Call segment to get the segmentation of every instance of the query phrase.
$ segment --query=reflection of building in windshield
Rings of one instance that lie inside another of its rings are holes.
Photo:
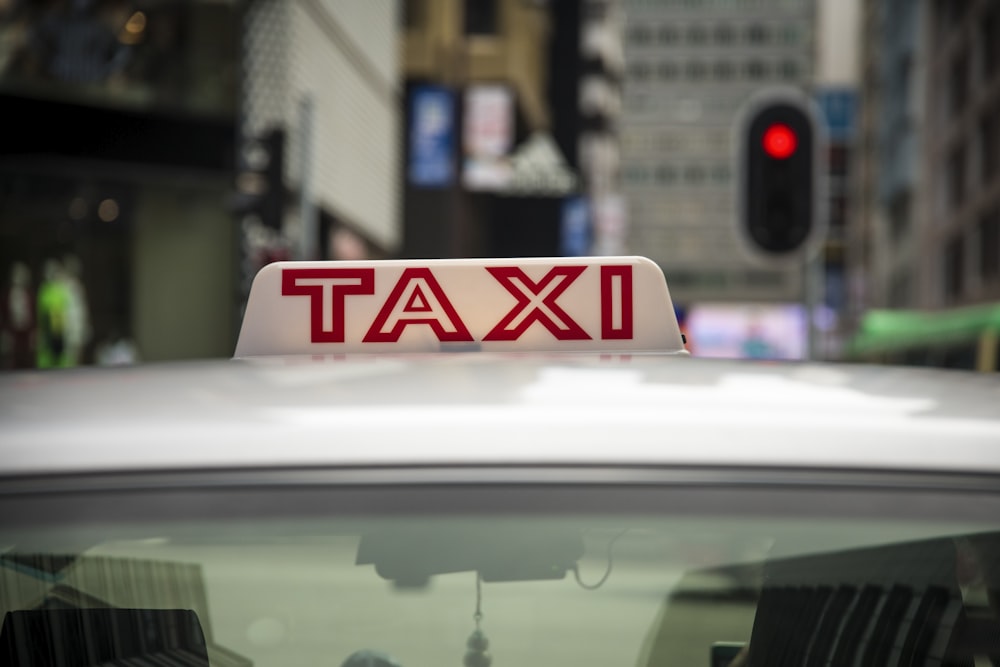
[[[22,553],[11,550],[0,557],[0,621],[3,625],[2,647],[6,658],[13,658],[26,645],[45,646],[44,653],[101,657],[101,664],[140,664],[140,655],[151,660],[141,664],[181,664],[165,657],[172,652],[186,656],[182,664],[251,667],[252,661],[216,643],[203,567],[194,563],[58,553]],[[13,664],[50,664],[35,662],[36,652]],[[83,664],[57,661],[51,664]],[[208,655],[197,661],[198,652]]]

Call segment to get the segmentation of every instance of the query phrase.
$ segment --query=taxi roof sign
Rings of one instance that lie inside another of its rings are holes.
[[[462,350],[497,351],[575,351],[684,353],[684,345],[663,273],[655,263],[640,256],[498,259],[277,262],[264,266],[254,279],[234,356],[314,355],[348,353],[399,353]]]

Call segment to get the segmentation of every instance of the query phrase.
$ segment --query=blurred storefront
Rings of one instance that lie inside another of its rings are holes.
[[[409,257],[520,256],[559,254],[564,201],[579,194],[576,157],[579,128],[578,89],[581,57],[579,46],[580,2],[527,2],[518,0],[414,0],[403,5],[400,61],[405,82],[404,193],[404,255]]]
[[[26,317],[32,318],[31,357],[36,358],[42,334],[59,348],[63,332],[50,329],[65,322],[60,308],[47,308],[48,321],[38,317],[37,295],[47,269],[68,258],[78,263],[91,329],[77,362],[43,362],[50,365],[231,356],[249,281],[263,263],[286,258],[371,258],[397,254],[401,241],[398,160],[401,97],[397,73],[398,4],[352,0],[0,0],[0,106],[5,127],[0,149],[0,267],[5,293],[1,343],[5,366],[14,365],[15,343]],[[30,293],[31,313],[10,316],[7,295]]]
[[[98,363],[112,346],[126,344],[145,360],[223,355],[230,351],[234,262],[231,218],[223,204],[231,185],[238,92],[238,9],[234,3],[194,1],[153,3],[121,0],[78,0],[0,3],[0,97],[4,137],[0,150],[0,267],[8,290],[19,272],[28,293],[36,297],[46,281],[70,282],[74,298],[43,303],[35,298],[33,355],[38,366]],[[5,335],[4,366],[26,365],[25,357],[16,360]],[[8,308],[3,323],[5,332],[16,326]]]

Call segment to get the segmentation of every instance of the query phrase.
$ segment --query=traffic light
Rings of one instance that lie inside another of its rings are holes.
[[[749,248],[756,254],[773,260],[804,258],[814,251],[825,234],[825,222],[820,214],[823,192],[818,159],[822,152],[821,138],[815,116],[807,101],[791,96],[757,102],[741,118],[739,127],[740,161],[737,172],[740,180],[737,216],[741,234]]]
[[[244,218],[254,216],[263,224],[274,229],[281,229],[284,210],[285,191],[283,177],[285,135],[281,129],[272,129],[259,135],[245,138],[240,149],[236,179],[236,191],[232,206],[234,213]]]

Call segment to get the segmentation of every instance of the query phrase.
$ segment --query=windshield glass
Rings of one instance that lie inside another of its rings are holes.
[[[878,494],[832,492],[819,506],[817,495],[749,493],[703,492],[615,491],[584,488],[560,493],[524,491],[536,509],[511,511],[511,496],[492,492],[353,491],[310,495],[311,506],[294,511],[281,494],[259,490],[248,504],[272,508],[255,519],[237,506],[251,496],[220,492],[197,519],[176,507],[200,502],[196,494],[173,494],[168,509],[143,494],[126,494],[131,510],[99,511],[100,503],[84,497],[75,505],[80,521],[68,521],[68,506],[18,503],[23,525],[0,532],[0,611],[6,612],[3,645],[25,665],[35,665],[26,653],[63,652],[94,655],[94,664],[179,651],[207,654],[213,665],[341,665],[358,651],[374,652],[356,660],[390,660],[404,667],[440,665],[626,665],[638,667],[711,664],[712,652],[728,661],[749,644],[756,664],[802,665],[798,658],[782,657],[792,639],[773,626],[797,622],[798,649],[816,656],[866,655],[877,664],[897,664],[872,657],[913,636],[915,656],[947,649],[955,657],[1000,650],[995,639],[986,647],[958,631],[967,618],[986,618],[986,630],[998,628],[996,601],[1000,535],[996,497],[979,497],[981,510],[954,511],[970,498],[910,493],[897,507],[936,507],[917,519],[909,509],[867,517],[856,504],[874,501]],[[377,500],[367,507],[396,505],[396,509],[356,511],[359,499]],[[858,626],[852,634],[837,629],[850,621]],[[788,501],[800,506],[796,512],[777,508]],[[156,637],[140,642],[129,633]]]

